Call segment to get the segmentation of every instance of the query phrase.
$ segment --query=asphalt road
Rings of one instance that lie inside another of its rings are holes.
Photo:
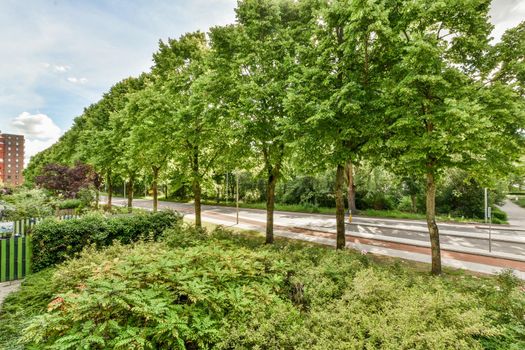
[[[416,243],[429,242],[426,223],[418,220],[406,220],[360,217],[354,217],[351,225],[347,224],[347,234],[352,236],[352,232],[357,232],[384,237],[400,238],[412,241]],[[439,223],[441,244],[446,244],[456,247],[463,247],[484,250],[488,251],[488,226],[475,224]],[[492,236],[492,251],[496,253],[504,253],[518,255],[525,258],[525,224],[521,226],[493,225],[491,230]],[[293,228],[300,228],[331,232],[335,232],[335,219],[333,215],[284,212],[276,211],[274,218],[275,225]],[[236,209],[231,207],[204,205],[202,209],[203,221],[218,215],[235,223]],[[262,210],[241,208],[239,214],[240,219],[263,225],[266,219],[266,212]],[[185,214],[191,219],[194,212],[192,203],[176,203],[159,201],[159,208],[170,208]],[[139,208],[152,209],[152,200],[134,200],[134,206]],[[126,200],[122,198],[114,198],[113,203],[117,205],[125,205]]]
[[[513,226],[525,228],[525,208],[523,208],[515,204],[509,200],[507,199],[501,209],[507,213],[508,217],[509,224]]]

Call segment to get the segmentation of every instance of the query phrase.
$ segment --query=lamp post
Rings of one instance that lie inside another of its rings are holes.
[[[238,226],[239,222],[239,172],[236,172],[236,223]]]
[[[491,230],[492,218],[491,207],[488,207],[487,209],[487,213],[489,221],[489,252],[491,252]]]
[[[488,221],[488,190],[485,186],[484,191],[484,215],[485,223],[489,222]]]

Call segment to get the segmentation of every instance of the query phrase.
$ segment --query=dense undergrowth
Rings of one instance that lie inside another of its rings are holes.
[[[525,298],[520,282],[509,273],[494,278],[470,276],[458,272],[435,278],[407,266],[405,262],[381,262],[370,256],[350,251],[341,252],[322,247],[279,241],[273,246],[264,246],[261,239],[218,229],[211,233],[196,230],[180,224],[165,232],[160,241],[142,241],[129,245],[115,244],[100,251],[93,246],[86,248],[79,258],[70,260],[54,268],[44,270],[27,278],[21,290],[8,297],[0,315],[0,348],[14,349],[342,349],[525,349]]]

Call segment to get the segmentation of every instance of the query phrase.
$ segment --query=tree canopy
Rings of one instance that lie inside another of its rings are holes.
[[[523,156],[525,109],[525,23],[507,31],[499,43],[492,43],[488,0],[437,1],[433,0],[307,0],[241,0],[236,7],[236,24],[211,28],[208,34],[198,31],[160,42],[150,72],[117,83],[97,102],[88,107],[58,143],[31,159],[26,175],[31,183],[49,163],[72,164],[80,160],[89,164],[105,179],[110,205],[114,180],[128,183],[128,205],[132,205],[133,189],[140,181],[151,188],[156,211],[159,183],[189,184],[195,206],[196,225],[201,226],[201,199],[206,182],[242,168],[264,175],[267,216],[266,243],[273,243],[273,218],[276,185],[288,170],[320,173],[330,169],[335,171],[334,196],[337,208],[337,249],[346,247],[344,220],[344,185],[346,177],[349,200],[355,195],[353,166],[364,160],[390,169],[403,183],[411,196],[424,184],[426,196],[426,213],[433,258],[432,272],[441,272],[439,234],[435,216],[436,190],[441,184],[442,175],[452,170],[463,170],[469,178],[490,186],[501,174],[509,174]],[[354,198],[348,202],[350,208],[356,207]]]

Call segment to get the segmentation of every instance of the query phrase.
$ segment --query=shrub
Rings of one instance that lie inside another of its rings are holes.
[[[152,236],[155,240],[167,228],[177,225],[181,220],[181,216],[173,212],[164,211],[153,214],[143,214],[107,217],[101,214],[93,213],[78,219],[59,221],[53,218],[47,219],[35,226],[32,231],[33,249],[33,270],[37,271],[61,262],[74,255],[90,244],[94,244],[98,247],[108,246],[115,240],[125,243],[131,243],[143,237]]]
[[[396,209],[403,212],[413,212],[413,204],[411,198],[408,196],[403,196],[400,200],[398,204]]]
[[[252,238],[220,229],[210,233],[181,223],[165,231],[160,242],[137,242],[130,245],[115,244],[99,251],[94,244],[84,249],[79,258],[69,260],[49,274],[48,270],[29,277],[21,291],[8,299],[8,310],[15,312],[0,315],[0,344],[15,349],[17,343],[25,348],[154,349],[406,349],[488,349],[521,348],[524,310],[520,282],[507,273],[496,279],[476,278],[467,276],[434,278],[411,271],[401,264],[378,264],[368,256],[348,251],[339,251],[302,244],[277,242],[274,246],[262,246],[262,238]],[[24,311],[23,302],[32,305]]]
[[[166,230],[159,241],[141,241],[128,245],[117,243],[100,251],[95,244],[85,247],[78,258],[28,277],[20,292],[12,294],[6,301],[5,312],[0,312],[0,347],[14,349],[285,349],[523,349],[525,344],[525,299],[522,282],[508,272],[494,278],[481,278],[455,274],[436,278],[411,270],[404,261],[398,260],[393,264],[377,262],[375,258],[350,251],[336,251],[322,247],[279,241],[270,246],[263,245],[263,238],[233,233],[220,228],[211,233],[180,223]]]
[[[26,327],[27,322],[33,317],[44,312],[47,305],[52,298],[56,290],[49,284],[54,272],[50,269],[46,269],[38,273],[32,274],[26,277],[20,290],[9,294],[2,305],[0,311],[0,349],[20,350],[25,349],[23,345],[17,342],[21,335],[22,330]]]
[[[36,218],[48,216],[53,214],[53,208],[51,200],[44,190],[34,189],[29,190],[24,188],[15,189],[15,192],[10,195],[3,196],[2,198],[8,205],[8,209],[4,210],[3,217],[6,220],[18,220],[31,217]]]
[[[205,349],[223,343],[232,329],[243,333],[246,345],[257,344],[260,340],[250,338],[252,326],[263,322],[269,326],[272,315],[283,314],[286,318],[299,319],[299,314],[281,293],[284,283],[285,267],[265,252],[255,252],[245,248],[231,249],[219,246],[205,245],[183,248],[172,248],[165,244],[151,242],[125,247],[118,244],[102,252],[87,248],[79,260],[71,260],[56,270],[51,285],[61,291],[50,300],[46,312],[34,317],[23,332],[22,341],[40,348],[59,345],[68,348],[113,349],[179,349],[194,348]],[[271,327],[286,331],[287,323]],[[267,333],[263,340],[272,341]]]
[[[59,209],[76,209],[82,206],[83,202],[79,199],[68,199],[61,201],[57,202],[56,207]]]
[[[492,216],[493,220],[496,219],[501,222],[506,222],[508,218],[507,213],[506,213],[502,210],[499,208],[492,208]]]

